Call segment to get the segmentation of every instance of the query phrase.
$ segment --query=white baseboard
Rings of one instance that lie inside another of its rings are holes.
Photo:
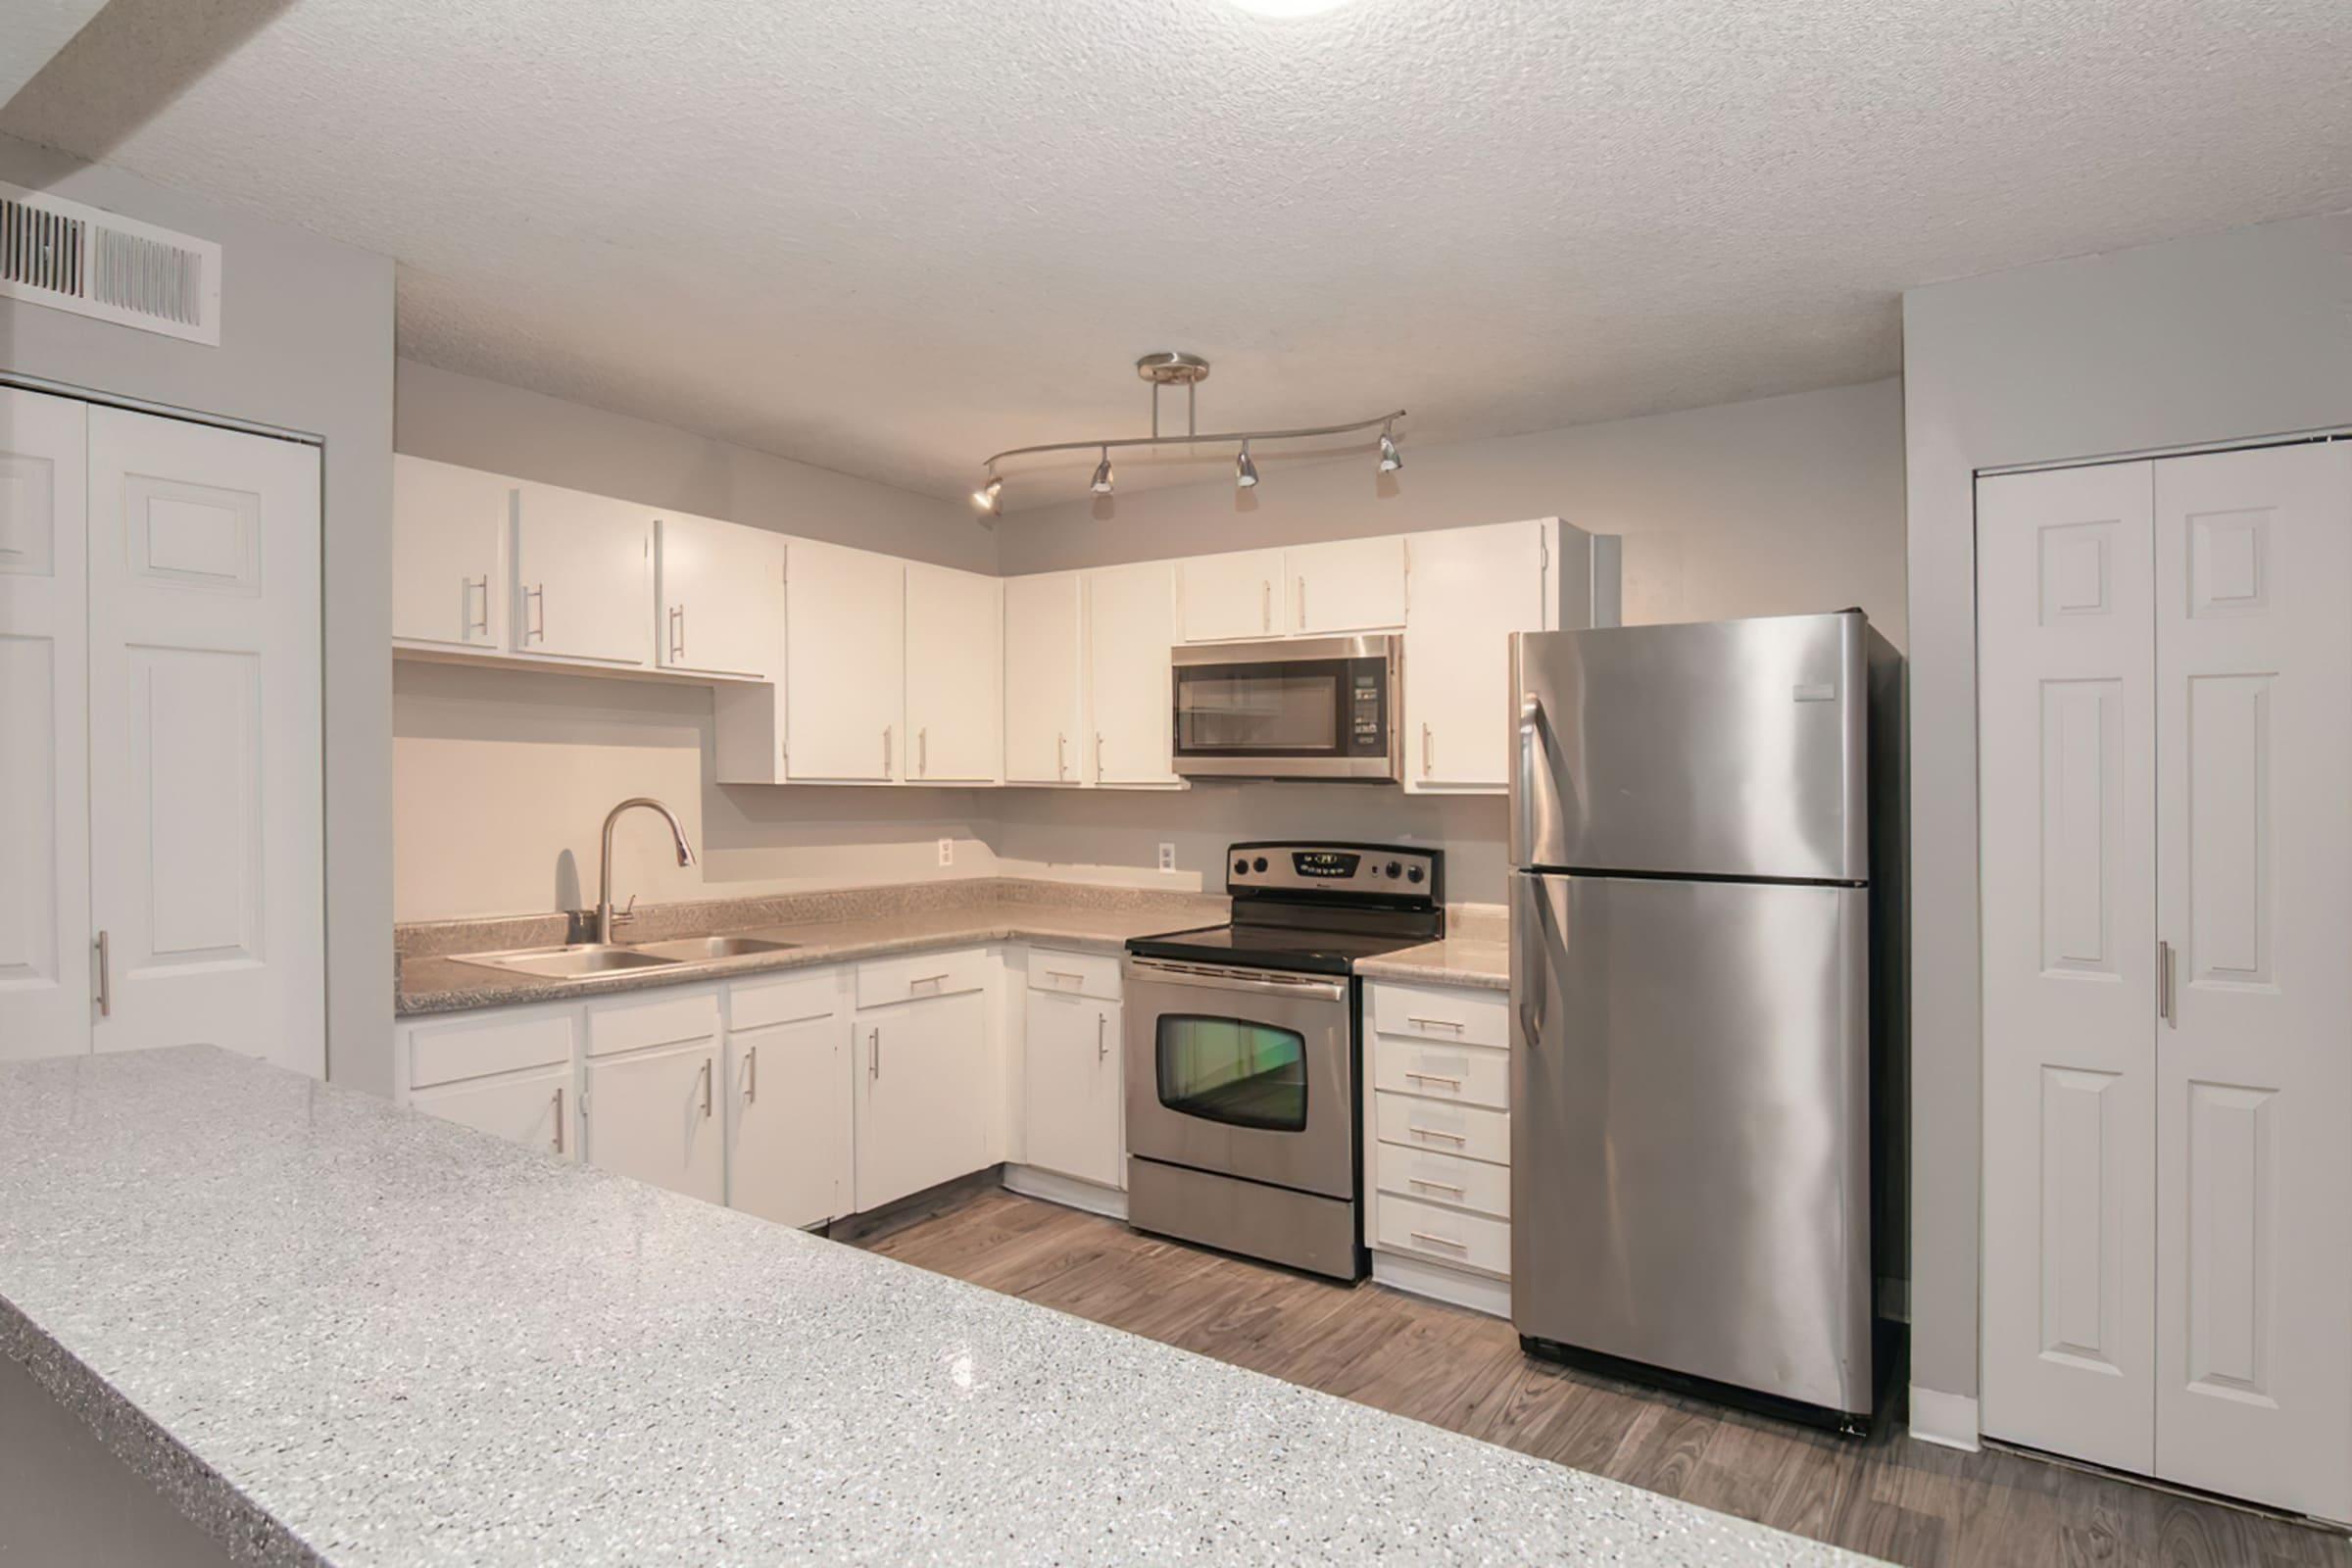
[[[1468,1274],[1411,1257],[1374,1250],[1371,1262],[1372,1278],[1377,1284],[1508,1320],[1511,1314],[1510,1282],[1489,1276]]]
[[[1910,1436],[1916,1440],[1973,1453],[1980,1450],[1979,1401],[1976,1397],[1938,1392],[1912,1385],[1908,1392]]]
[[[1128,1215],[1127,1194],[1117,1189],[1108,1188],[1035,1166],[1007,1162],[1004,1167],[1003,1184],[1007,1191],[1123,1221]]]

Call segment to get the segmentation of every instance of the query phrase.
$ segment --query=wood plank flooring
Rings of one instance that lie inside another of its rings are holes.
[[[2331,1534],[1993,1449],[1970,1455],[1911,1441],[1893,1421],[1868,1442],[1835,1437],[1525,1358],[1510,1324],[1367,1284],[1350,1289],[1132,1232],[1121,1224],[1000,1191],[962,1195],[867,1237],[858,1244],[927,1268],[1303,1385],[1905,1565],[2014,1565],[2076,1568],[2156,1564],[2192,1568],[2352,1568],[2352,1544]]]

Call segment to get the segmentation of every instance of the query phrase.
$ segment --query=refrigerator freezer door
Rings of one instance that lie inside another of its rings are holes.
[[[1512,881],[1512,1311],[1519,1333],[1835,1410],[1866,1413],[1872,1400],[1866,889],[1515,874]]]
[[[1864,881],[1868,876],[1866,620],[1858,612],[1514,635],[1512,664],[1520,715],[1512,783],[1511,851],[1516,866],[1802,880]]]

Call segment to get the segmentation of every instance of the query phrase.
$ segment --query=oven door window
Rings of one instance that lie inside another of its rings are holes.
[[[1200,756],[1297,755],[1339,755],[1344,749],[1341,717],[1348,666],[1343,661],[1306,662],[1213,665],[1178,669],[1176,749],[1181,753]]]
[[[1297,1032],[1247,1020],[1214,1016],[1162,1013],[1156,1024],[1156,1075],[1159,1102],[1174,1111],[1232,1126],[1285,1132],[1302,1131],[1307,1123],[1307,1096],[1303,1035]]]

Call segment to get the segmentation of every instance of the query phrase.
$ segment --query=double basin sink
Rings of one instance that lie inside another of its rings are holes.
[[[746,935],[695,936],[641,944],[582,944],[470,955],[451,955],[459,962],[543,979],[574,979],[662,968],[716,967],[738,960],[788,951],[798,944]]]

